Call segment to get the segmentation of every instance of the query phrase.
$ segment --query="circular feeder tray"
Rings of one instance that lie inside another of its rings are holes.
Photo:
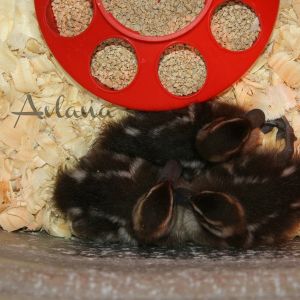
[[[227,89],[235,82],[248,70],[265,48],[273,29],[279,9],[279,0],[266,1],[258,0],[240,0],[239,3],[243,3],[252,9],[259,18],[261,31],[257,39],[249,49],[242,51],[231,51],[224,48],[216,41],[211,30],[211,21],[215,11],[221,6],[229,2],[225,0],[205,0],[205,6],[195,20],[178,32],[168,35],[156,37],[144,36],[125,27],[106,11],[101,0],[92,0],[94,13],[93,18],[89,26],[85,31],[74,37],[64,37],[59,34],[51,5],[51,0],[35,0],[36,13],[41,30],[48,45],[54,56],[66,71],[81,85],[95,95],[112,103],[132,109],[145,110],[166,110],[184,107],[192,103],[205,101]],[[185,44],[198,50],[205,62],[207,70],[207,75],[205,83],[197,92],[187,96],[175,96],[165,89],[159,79],[158,72],[160,60],[165,50],[175,44]],[[138,71],[133,81],[125,88],[121,90],[112,90],[102,84],[91,75],[91,60],[98,45],[111,38],[121,39],[129,43],[135,51],[138,64]]]

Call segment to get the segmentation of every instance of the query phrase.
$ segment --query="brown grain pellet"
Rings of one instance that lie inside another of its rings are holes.
[[[205,63],[198,51],[195,49],[186,45],[176,45],[169,48],[163,55],[160,62],[159,69],[159,77],[162,84],[169,92],[175,95],[180,96],[186,96],[192,94],[196,92],[202,87],[205,82],[207,76],[207,72]]]
[[[145,36],[162,36],[177,32],[191,23],[199,14],[203,8],[206,0],[138,0],[140,1],[132,0],[121,1],[115,0],[102,0],[105,9],[109,12],[122,24],[126,27],[139,33]]]
[[[124,41],[117,39],[111,39],[98,46],[93,56],[91,64],[91,69],[92,75],[100,81],[105,86],[114,90],[120,90],[128,86],[134,79],[137,73],[138,65],[134,49],[129,44]]]
[[[225,48],[234,51],[242,51],[250,48],[257,39],[259,35],[260,31],[260,24],[259,19],[255,13],[251,8],[244,4],[240,2],[234,1],[230,1],[217,9],[213,16],[211,24],[211,29],[214,36],[217,42]]]
[[[52,0],[52,8],[57,25],[57,28],[61,36],[70,37],[75,36],[81,33],[88,28],[89,25],[93,16],[93,11],[92,2],[89,0]]]

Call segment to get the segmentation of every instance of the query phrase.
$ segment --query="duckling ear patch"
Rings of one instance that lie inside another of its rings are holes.
[[[240,233],[244,231],[245,225],[244,211],[242,207],[238,201],[230,195],[223,193],[207,191],[203,191],[203,192],[192,198],[191,201],[192,206],[202,226],[215,235],[222,238],[227,238]]]
[[[167,181],[155,185],[147,194],[146,194],[139,199],[136,204],[134,208],[132,218],[133,226],[133,230],[136,235],[138,239],[144,242],[153,242],[165,236],[169,233],[172,221],[174,200],[173,195],[171,184]]]
[[[203,129],[199,130],[196,139],[196,148],[200,156],[208,161],[213,162],[222,162],[228,160],[230,157],[239,152],[249,137],[252,129],[252,124],[248,119],[244,118],[240,118],[228,119],[220,118],[207,125]]]

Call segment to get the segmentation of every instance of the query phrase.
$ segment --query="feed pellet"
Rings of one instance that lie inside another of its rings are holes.
[[[234,1],[230,1],[224,5],[217,9],[217,10],[213,16],[211,24],[211,29],[214,36],[217,41],[225,48],[229,50],[236,51],[242,51],[250,48],[257,39],[259,35],[260,31],[260,24],[259,19],[253,10],[249,7],[242,3]]]
[[[70,37],[75,36],[87,29],[90,23],[93,16],[93,11],[92,2],[89,0],[52,0],[52,8],[57,25],[57,28],[61,36]]]
[[[186,45],[176,45],[169,48],[163,55],[160,62],[159,69],[159,77],[162,84],[169,92],[175,95],[180,96],[186,96],[192,94],[196,92],[202,87],[205,82],[207,74],[206,66],[204,61],[198,51]]]
[[[131,0],[122,1],[102,0],[103,6],[123,25],[146,36],[161,36],[176,32],[189,24],[199,15],[205,4],[205,0],[139,0],[141,1]],[[185,45],[177,45],[170,48],[162,55],[158,68],[159,79],[164,87],[171,93],[177,96],[187,96],[199,91],[205,82],[207,75],[205,62],[197,50]],[[230,1],[218,8],[212,17],[211,29],[216,41],[224,47],[233,51],[240,51],[250,48],[258,37],[260,30],[259,18],[251,8],[240,2]],[[130,45],[123,41],[110,38],[109,42],[105,42],[98,46],[91,60],[91,74],[104,85],[113,90],[121,90],[128,86],[135,78],[138,68],[136,53]],[[52,0],[52,6],[59,32],[64,36],[74,36],[85,30],[90,24],[93,14],[92,2],[88,0]]]
[[[177,32],[188,25],[197,17],[204,7],[205,0],[138,0],[140,1],[132,0],[120,1],[104,0],[102,2],[105,9],[113,15],[124,26],[145,36],[162,36]]]
[[[91,69],[92,75],[100,81],[105,86],[114,90],[120,90],[125,88],[132,82],[136,75],[138,66],[136,57],[134,49],[126,42],[122,40],[116,39],[111,39],[98,46],[93,56],[91,64]]]

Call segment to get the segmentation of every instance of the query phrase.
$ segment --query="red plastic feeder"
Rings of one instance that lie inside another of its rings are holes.
[[[95,95],[112,103],[132,109],[145,110],[166,110],[184,107],[192,103],[205,101],[217,95],[229,87],[235,82],[248,70],[265,48],[273,29],[279,9],[279,0],[266,1],[262,0],[248,0],[238,1],[252,8],[260,20],[261,32],[252,47],[244,51],[231,51],[220,46],[212,34],[211,29],[211,19],[217,8],[229,1],[223,0],[206,0],[205,7],[193,22],[181,30],[173,34],[157,37],[144,36],[125,27],[121,24],[108,12],[104,8],[101,0],[93,0],[94,15],[91,23],[85,31],[74,37],[64,37],[59,35],[51,6],[51,0],[35,0],[36,13],[42,33],[52,53],[65,70],[80,84]],[[207,70],[206,82],[198,92],[188,96],[176,96],[167,91],[161,84],[158,74],[158,70],[160,59],[165,50],[175,44],[187,44],[199,51],[206,64]],[[138,72],[132,83],[122,90],[112,90],[99,83],[91,74],[90,66],[92,57],[97,46],[109,38],[116,38],[126,40],[135,50],[138,63]]]

